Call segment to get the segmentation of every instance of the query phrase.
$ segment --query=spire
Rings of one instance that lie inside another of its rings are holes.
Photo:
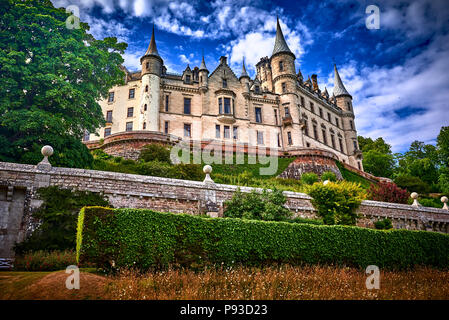
[[[277,26],[275,42],[274,48],[272,54],[272,56],[278,53],[284,52],[285,53],[293,54],[289,48],[286,42],[282,31],[280,26],[279,19],[278,17],[277,19]]]
[[[334,86],[333,93],[335,97],[337,97],[345,95],[351,97],[351,96],[346,89],[343,84],[337,69],[336,65],[334,63],[334,74],[335,72]]]
[[[208,70],[205,63],[204,56],[204,52],[202,56],[202,61],[200,66],[199,71],[206,70],[204,71],[208,71]]]
[[[299,68],[298,69],[297,79],[302,83],[303,79],[303,76]]]
[[[145,56],[150,55],[152,55],[160,57],[157,48],[155,38],[154,24],[153,23],[153,27],[151,39],[149,46],[145,54]]]
[[[241,74],[239,79],[243,77],[248,77],[249,79],[249,76],[246,70],[245,65],[244,57],[243,56],[242,69]]]

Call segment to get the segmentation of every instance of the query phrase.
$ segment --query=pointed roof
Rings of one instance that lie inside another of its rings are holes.
[[[327,99],[329,96],[329,94],[327,90],[327,87],[325,87],[325,89],[323,93],[323,97],[324,95]]]
[[[244,59],[243,57],[242,68],[241,74],[239,79],[243,77],[247,77],[250,78],[246,70]]]
[[[151,39],[149,46],[145,54],[146,55],[152,55],[159,56],[159,55],[156,44],[155,37],[154,24],[153,27]]]
[[[297,78],[301,80],[302,81],[303,80],[303,76],[299,68],[298,67],[298,71]]]
[[[201,65],[200,66],[199,71],[206,70],[204,71],[208,71],[208,70],[206,66],[204,58],[204,54],[203,53]]]
[[[335,75],[334,84],[333,94],[337,97],[346,95],[351,97],[351,96],[346,89],[343,84],[337,69],[336,65],[334,63],[334,71]]]
[[[274,49],[273,48],[272,56],[279,53],[288,53],[292,55],[294,55],[289,48],[285,40],[279,21],[279,18],[277,18],[277,26],[275,42]]]

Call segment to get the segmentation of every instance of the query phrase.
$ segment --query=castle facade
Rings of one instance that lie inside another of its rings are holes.
[[[295,64],[296,57],[288,47],[278,20],[275,43],[271,57],[263,57],[256,66],[257,74],[255,79],[250,79],[243,60],[241,73],[237,76],[227,63],[227,57],[221,57],[218,65],[211,73],[207,68],[203,57],[201,65],[192,69],[188,66],[181,75],[171,74],[166,71],[163,59],[158,52],[155,39],[154,29],[148,49],[141,59],[142,70],[138,72],[130,72],[123,67],[126,75],[125,84],[111,89],[108,98],[100,102],[106,121],[106,126],[96,134],[85,133],[84,142],[90,148],[95,148],[105,141],[117,141],[141,140],[147,135],[174,137],[182,140],[232,144],[238,146],[275,149],[284,155],[293,154],[297,151],[305,152],[309,149],[321,149],[333,154],[335,158],[362,171],[362,154],[358,147],[352,98],[344,86],[335,65],[335,79],[333,95],[319,89],[316,74],[305,80],[300,70],[296,71]]]

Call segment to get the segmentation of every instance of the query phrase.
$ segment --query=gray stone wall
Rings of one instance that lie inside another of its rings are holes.
[[[12,163],[6,163],[0,162],[0,259],[9,259],[13,257],[12,247],[14,243],[22,241],[26,235],[32,231],[36,224],[31,217],[32,211],[41,205],[41,201],[35,197],[35,193],[38,188],[48,186],[104,193],[114,207],[121,208],[146,208],[177,213],[201,214],[207,212],[212,201],[218,209],[218,216],[222,215],[224,201],[230,199],[237,188],[237,186],[213,184],[191,181],[100,171],[52,167],[49,171],[39,170],[37,166]],[[387,217],[391,219],[395,228],[402,228],[416,230],[428,230],[449,233],[449,214],[447,210],[369,201],[364,201],[359,209],[360,217],[359,226],[373,227],[374,222]],[[287,199],[287,207],[297,216],[311,218],[315,217],[315,210],[312,205],[309,196],[301,193],[285,192]],[[242,192],[250,192],[253,188],[241,187]]]

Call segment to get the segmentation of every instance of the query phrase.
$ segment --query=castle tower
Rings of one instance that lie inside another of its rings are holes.
[[[354,113],[352,103],[352,96],[348,92],[343,84],[337,68],[334,63],[334,84],[333,95],[335,99],[337,106],[343,110],[343,128],[345,133],[346,149],[349,156],[349,164],[363,171],[362,162],[362,154],[358,146],[357,135],[354,118]]]
[[[142,73],[142,91],[140,103],[140,111],[139,128],[145,128],[150,131],[159,131],[159,117],[160,95],[161,73],[162,71],[163,61],[158,52],[155,39],[154,25],[150,43],[145,55],[141,57]]]
[[[242,65],[242,69],[241,74],[239,78],[239,80],[243,87],[244,91],[245,92],[249,92],[250,86],[249,87],[250,79],[250,78],[246,70],[244,59],[243,57]]]
[[[273,92],[280,95],[280,113],[283,128],[282,135],[283,145],[289,147],[298,147],[303,145],[303,140],[301,128],[299,123],[300,115],[297,91],[297,76],[295,68],[295,56],[286,43],[278,18],[277,20],[277,27],[274,47],[270,61],[272,74]]]
[[[204,58],[204,56],[203,54],[201,64],[199,68],[199,82],[200,90],[207,91],[208,85],[208,76],[209,72],[206,66]]]

